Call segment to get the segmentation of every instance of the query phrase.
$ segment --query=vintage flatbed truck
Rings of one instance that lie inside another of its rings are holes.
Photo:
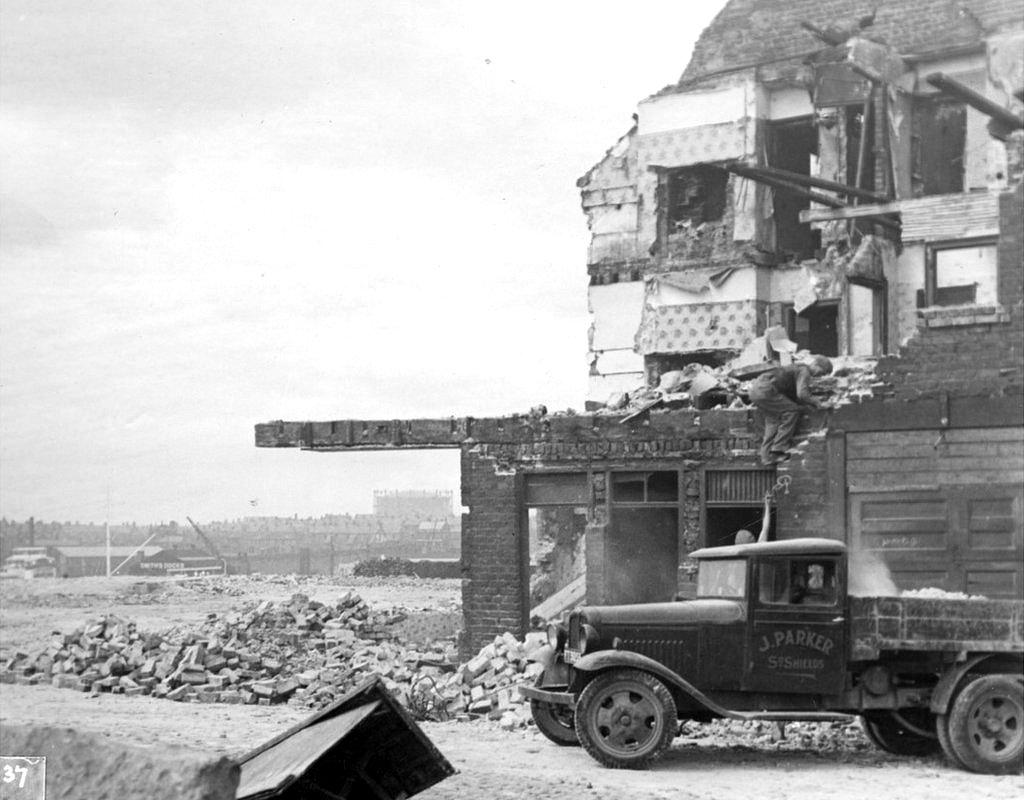
[[[613,768],[643,768],[663,754],[679,730],[678,720],[724,718],[743,720],[802,721],[852,720],[858,714],[869,738],[880,748],[897,754],[924,755],[942,750],[954,765],[982,773],[1020,772],[1024,740],[1024,601],[909,597],[856,597],[847,595],[849,561],[846,547],[838,541],[807,538],[703,549],[692,554],[698,561],[697,599],[676,602],[580,608],[548,630],[548,644],[534,656],[544,667],[535,685],[523,688],[539,729],[557,745],[581,744],[598,762]]]

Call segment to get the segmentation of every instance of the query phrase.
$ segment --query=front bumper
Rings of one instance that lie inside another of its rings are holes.
[[[520,686],[519,689],[521,695],[527,699],[532,700],[559,705],[565,705],[571,708],[575,707],[576,699],[575,695],[569,692],[561,691],[552,691],[548,689],[542,689],[535,686]]]

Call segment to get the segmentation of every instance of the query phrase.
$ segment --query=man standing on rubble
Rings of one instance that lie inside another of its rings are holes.
[[[776,367],[758,376],[751,385],[749,396],[752,403],[763,412],[765,418],[764,433],[761,448],[761,460],[764,465],[772,465],[785,460],[795,432],[805,408],[810,407],[819,408],[824,407],[810,394],[810,378],[828,375],[833,371],[831,361],[822,355],[811,356],[810,363]]]

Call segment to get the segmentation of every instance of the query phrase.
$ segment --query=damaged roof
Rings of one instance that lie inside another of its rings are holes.
[[[674,91],[714,73],[803,57],[828,47],[822,41],[801,26],[804,21],[827,31],[855,33],[890,44],[905,56],[939,53],[981,44],[984,36],[1009,26],[1020,27],[1024,14],[1024,0],[729,0],[725,7],[702,33],[694,49],[693,55],[677,86],[666,88],[666,92]]]

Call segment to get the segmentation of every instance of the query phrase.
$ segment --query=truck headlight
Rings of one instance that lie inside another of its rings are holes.
[[[549,645],[556,650],[560,650],[564,648],[565,643],[567,636],[567,630],[562,624],[556,623],[550,623],[547,628],[547,640]]]
[[[580,653],[587,653],[596,646],[599,638],[597,630],[592,626],[588,624],[582,624],[580,632]]]

